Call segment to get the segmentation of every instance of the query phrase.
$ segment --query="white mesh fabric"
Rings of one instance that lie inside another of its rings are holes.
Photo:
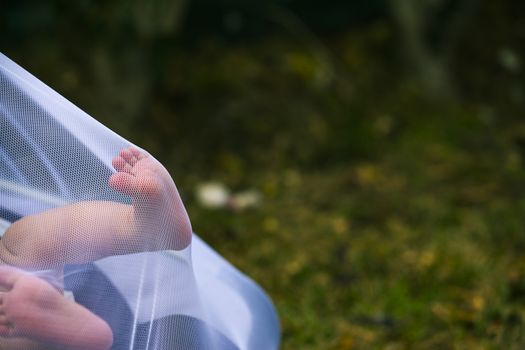
[[[153,157],[100,124],[4,56],[0,54],[0,234],[5,234],[0,241],[0,316],[0,345],[2,349],[44,348],[48,345],[87,349],[269,349],[278,348],[279,338],[278,321],[272,304],[262,291],[195,236],[188,246],[191,227],[175,186],[164,168]],[[22,308],[17,306],[21,301],[33,307],[29,324],[20,315]],[[72,293],[76,303],[67,304],[62,300],[62,288]],[[49,308],[50,300],[68,310]],[[43,296],[47,286],[51,286],[48,299]],[[43,303],[49,307],[42,313]],[[43,293],[33,293],[37,289]]]

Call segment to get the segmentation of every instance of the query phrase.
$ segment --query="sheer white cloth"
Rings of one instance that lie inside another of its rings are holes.
[[[192,245],[181,251],[166,251],[109,257],[90,264],[67,267],[66,272],[66,287],[72,290],[76,300],[92,310],[103,317],[107,316],[115,336],[114,349],[182,349],[201,348],[266,350],[279,348],[280,333],[278,318],[271,301],[257,285],[226,261],[194,234]],[[129,147],[130,143],[92,118],[6,57],[0,53],[0,235],[17,218],[69,203],[85,200],[106,200],[129,203],[129,198],[109,189],[106,181],[113,171],[111,160],[122,148]]]

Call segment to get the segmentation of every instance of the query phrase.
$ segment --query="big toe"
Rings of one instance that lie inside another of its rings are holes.
[[[136,176],[123,172],[119,172],[112,175],[109,180],[109,185],[114,189],[127,195],[140,199],[147,200],[162,195],[162,189],[161,185],[154,176],[150,176],[146,175],[142,176]]]
[[[108,181],[109,186],[114,189],[118,191],[127,195],[131,195],[133,192],[133,186],[134,178],[131,174],[123,172],[119,172],[112,174]]]

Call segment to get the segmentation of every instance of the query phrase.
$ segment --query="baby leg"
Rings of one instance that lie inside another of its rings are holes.
[[[131,197],[132,205],[108,201],[82,201],[44,211],[40,213],[24,217],[11,225],[0,240],[0,263],[23,268],[40,269],[59,268],[68,263],[85,263],[109,256],[147,251],[166,250],[182,250],[190,244],[192,235],[191,223],[174,182],[166,169],[151,156],[134,148],[123,149],[112,162],[117,172],[109,178],[109,185],[114,189]]]
[[[30,340],[42,344],[42,349],[53,348],[72,350],[106,350],[110,348],[113,340],[112,332],[106,322],[82,306],[64,298],[55,288],[43,280],[11,267],[0,266],[0,288],[4,291],[0,292],[0,337],[8,338],[9,349],[17,349],[17,342],[14,338],[26,338],[20,339],[21,345]]]

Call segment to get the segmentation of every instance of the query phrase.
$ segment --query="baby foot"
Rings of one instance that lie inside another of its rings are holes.
[[[107,323],[82,306],[64,298],[56,289],[42,279],[35,277],[15,268],[4,266],[0,266],[0,297],[0,337],[9,338],[24,338],[33,340],[48,346],[74,350],[106,350],[111,347],[113,339],[112,332]]]
[[[135,148],[131,147],[121,151],[113,160],[113,166],[118,171],[109,178],[109,185],[115,190],[132,197],[133,202],[135,226],[137,235],[144,235],[150,241],[145,243],[144,250],[182,250],[191,243],[192,230],[189,218],[174,182],[166,169],[156,160],[151,156]]]

